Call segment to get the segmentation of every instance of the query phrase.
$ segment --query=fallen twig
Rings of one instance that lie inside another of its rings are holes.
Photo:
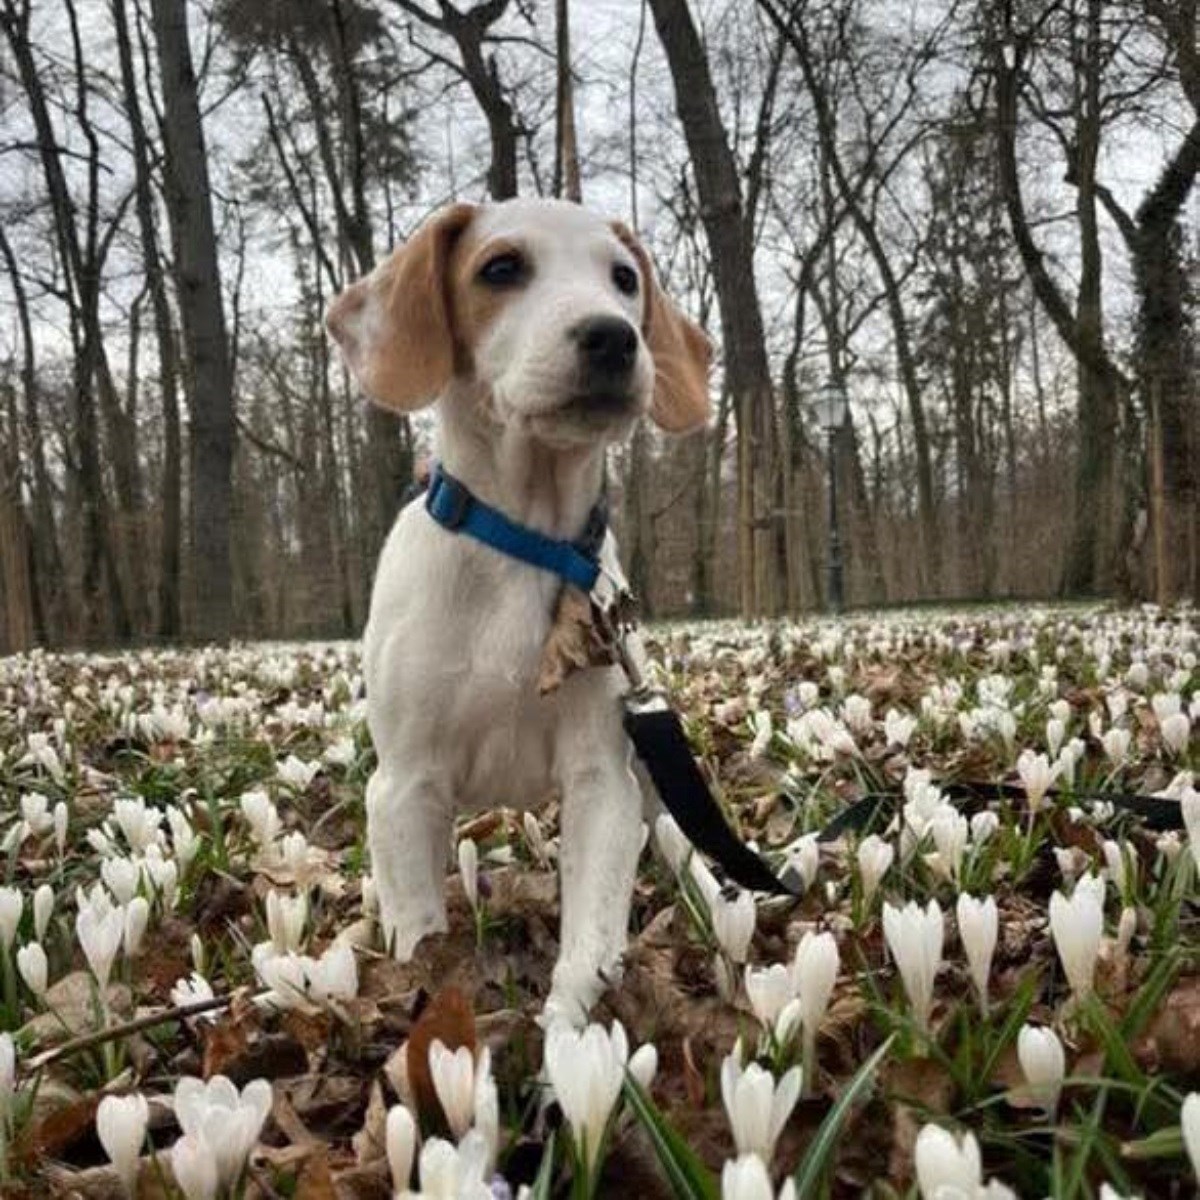
[[[179,1006],[174,1006],[141,1016],[123,1023],[106,1027],[67,1041],[27,1060],[25,1066],[28,1071],[38,1071],[53,1063],[76,1053],[167,1022],[179,1022],[188,1018],[229,1007],[241,994],[236,992],[226,995],[212,997]]]

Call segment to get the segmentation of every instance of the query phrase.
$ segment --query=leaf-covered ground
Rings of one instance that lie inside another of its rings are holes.
[[[697,752],[742,836],[805,879],[803,900],[738,898],[659,826],[642,856],[624,978],[610,987],[592,1020],[658,1053],[648,1096],[631,1083],[612,1117],[592,1194],[619,1197],[720,1195],[764,1197],[745,1126],[721,1071],[740,1039],[738,1070],[790,1094],[768,1165],[776,1187],[800,1171],[803,1196],[916,1195],[917,1135],[928,1124],[976,1139],[983,1164],[925,1134],[922,1196],[1018,1195],[1195,1195],[1181,1112],[1186,1094],[1200,1089],[1200,982],[1196,860],[1200,801],[1192,790],[1200,717],[1194,612],[1027,609],[907,613],[774,625],[709,624],[655,629],[652,648]],[[268,1080],[270,1108],[236,1189],[248,1196],[387,1197],[395,1190],[384,1153],[386,1112],[406,1102],[426,1139],[463,1137],[429,1072],[431,1041],[488,1052],[499,1108],[487,1173],[492,1194],[588,1195],[588,1171],[545,1081],[539,1012],[557,950],[556,811],[496,811],[463,822],[447,857],[450,933],[427,940],[403,966],[384,955],[373,920],[362,791],[372,767],[356,645],[344,644],[23,656],[0,661],[0,816],[8,889],[0,892],[0,1024],[15,1042],[15,1074],[0,1055],[0,1126],[5,1130],[3,1196],[121,1196],[124,1185],[95,1132],[103,1096],[143,1095],[149,1132],[124,1177],[143,1196],[179,1195],[168,1152],[179,1136],[178,1079]],[[911,900],[942,934],[927,1020],[897,970]],[[1103,934],[1067,975],[1048,917],[1053,896],[1103,906]],[[1031,1086],[1021,1029],[1053,1030],[1067,1077],[1057,1100]],[[977,917],[960,895],[996,902],[995,952],[975,983],[958,926]],[[864,794],[889,794],[870,823],[820,843],[810,836]],[[424,1195],[473,1195],[465,1175],[439,1174],[421,1157]],[[811,960],[836,946],[836,979],[824,1010]],[[1144,819],[1122,800],[1127,794],[1166,796]]]

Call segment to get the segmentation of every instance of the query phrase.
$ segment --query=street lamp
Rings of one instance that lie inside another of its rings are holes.
[[[816,392],[815,403],[817,421],[827,434],[829,551],[828,561],[829,593],[829,605],[832,611],[840,612],[844,605],[843,573],[838,521],[837,492],[837,467],[836,456],[838,431],[844,426],[848,407],[847,395],[843,384],[832,378]]]

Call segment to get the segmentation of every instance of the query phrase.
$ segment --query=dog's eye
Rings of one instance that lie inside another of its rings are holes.
[[[514,252],[506,252],[497,255],[487,261],[479,270],[478,276],[481,281],[492,287],[509,287],[520,283],[525,279],[527,272],[525,263],[521,256]]]
[[[618,290],[624,294],[631,296],[637,293],[639,285],[639,281],[637,273],[634,269],[624,264],[615,264],[612,270],[612,279]]]

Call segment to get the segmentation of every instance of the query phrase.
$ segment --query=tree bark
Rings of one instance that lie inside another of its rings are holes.
[[[224,640],[232,630],[230,529],[234,440],[233,373],[223,307],[205,143],[188,35],[186,0],[151,0],[152,19],[162,84],[168,205],[177,250],[176,275],[191,384],[191,531],[194,634],[205,640]]]
[[[774,405],[760,304],[753,271],[753,247],[743,210],[737,166],[724,129],[705,52],[685,0],[650,0],[650,6],[673,80],[677,109],[688,146],[700,201],[701,216],[712,257],[721,318],[728,385],[733,396],[738,435],[740,605],[744,616],[776,612],[778,604],[773,537],[775,494],[771,473],[778,467]]]
[[[164,445],[160,491],[161,502],[158,595],[156,630],[161,638],[176,638],[181,631],[182,451],[178,388],[178,359],[166,278],[159,249],[154,204],[150,143],[142,113],[126,9],[127,0],[111,0],[126,115],[129,123],[135,172],[135,200],[143,262],[153,315],[158,352]]]

